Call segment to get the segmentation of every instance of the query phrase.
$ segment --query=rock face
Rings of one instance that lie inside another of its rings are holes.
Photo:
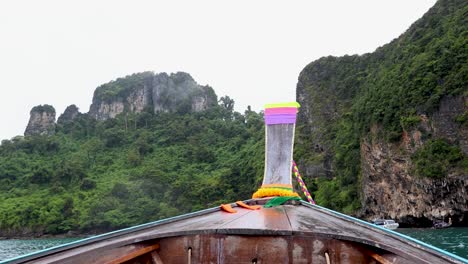
[[[302,106],[299,112],[295,156],[306,179],[317,178],[316,199],[325,206],[369,219],[380,217],[396,218],[401,224],[429,226],[433,220],[451,219],[455,225],[468,225],[467,167],[468,115],[466,91],[466,52],[459,48],[468,41],[456,32],[465,32],[467,28],[463,11],[467,4],[460,0],[440,0],[420,19],[398,38],[368,54],[337,57],[323,57],[307,65],[300,74],[296,92],[297,100]]]
[[[154,113],[161,112],[180,112],[182,113],[203,111],[217,104],[217,97],[214,91],[211,87],[198,85],[195,81],[188,73],[180,72],[169,74],[165,73],[155,74],[152,72],[144,72],[127,76],[100,86],[95,91],[88,115],[97,120],[106,120],[110,118],[114,118],[118,115],[125,112],[130,113],[140,113],[146,111],[150,111]],[[49,105],[41,105],[34,107],[31,111],[31,116],[25,132],[25,136],[36,135],[51,135],[55,133],[55,109]],[[70,105],[58,119],[57,124],[63,125],[71,122],[81,114],[75,105]]]
[[[468,130],[465,123],[457,122],[457,118],[463,115],[466,117],[468,109],[468,96],[459,96],[457,97],[447,97],[442,100],[440,106],[439,111],[435,112],[432,117],[431,128],[434,137],[447,139],[450,143],[459,145],[464,154],[468,156]]]
[[[72,104],[66,108],[63,114],[58,117],[57,122],[59,124],[63,124],[71,122],[80,114],[78,107],[75,106],[77,105]]]
[[[150,108],[154,113],[159,112],[191,111],[196,112],[205,110],[216,103],[217,99],[212,87],[198,85],[191,76],[187,73],[180,72],[169,75],[165,73],[155,74],[151,72],[145,72],[125,77],[101,86],[96,89],[90,109],[89,114],[98,120],[104,120],[115,117],[119,114],[125,112],[140,113]]]
[[[55,133],[55,111],[54,107],[46,104],[44,105],[40,105],[33,107],[30,113],[30,118],[26,129],[24,133],[25,136],[40,135],[51,135]]]
[[[333,84],[328,87],[321,85],[322,80],[333,80],[340,70],[343,71],[347,68],[351,67],[356,68],[353,63],[356,56],[347,56],[341,59],[332,57],[322,58],[311,67],[307,67],[300,73],[296,91],[296,99],[302,105],[298,113],[299,125],[298,144],[301,148],[306,146],[305,152],[310,156],[299,161],[301,171],[313,177],[325,177],[329,179],[334,177],[334,171],[332,143],[334,139],[330,136],[335,133],[329,124],[336,122],[340,119],[344,110],[350,107],[350,100],[354,93],[355,87],[347,87],[342,84],[341,89],[348,91],[344,94],[338,90],[338,85]],[[339,65],[339,69],[331,69],[326,65],[333,64]]]
[[[371,129],[371,136],[362,140],[361,147],[362,188],[362,205],[364,216],[370,220],[377,218],[390,218],[395,219],[401,223],[413,226],[426,226],[431,225],[432,221],[443,219],[447,221],[450,216],[454,223],[467,223],[466,214],[468,207],[468,176],[464,170],[451,170],[446,177],[439,179],[433,179],[414,176],[412,157],[416,151],[422,147],[429,138],[423,135],[435,135],[431,138],[444,139],[461,148],[467,155],[467,145],[466,141],[468,129],[455,121],[457,116],[467,110],[467,97],[459,96],[455,98],[446,98],[442,100],[439,110],[430,117],[422,116],[420,124],[410,131],[405,131],[402,140],[396,143],[388,143],[378,137],[379,128],[375,126]]]

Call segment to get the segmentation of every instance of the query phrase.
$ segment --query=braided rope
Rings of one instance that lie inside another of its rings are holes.
[[[307,199],[310,204],[315,204],[315,202],[312,198],[300,174],[297,166],[294,160],[292,162],[292,169],[297,180],[303,192]]]

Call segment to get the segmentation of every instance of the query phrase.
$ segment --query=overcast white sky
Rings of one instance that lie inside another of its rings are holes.
[[[295,89],[299,73],[307,64],[323,56],[368,53],[399,36],[434,4],[435,0],[410,0],[327,1],[297,0],[291,1],[253,0],[222,1],[218,0],[176,1],[87,1],[42,0],[38,1],[8,1],[0,0],[0,140],[23,134],[29,118],[29,111],[35,105],[50,104],[55,107],[58,117],[69,104],[76,104],[82,112],[88,112],[94,89],[101,84],[123,76],[142,71],[169,72],[184,71],[190,73],[199,84],[212,86],[219,96],[228,95],[236,101],[236,110],[243,112],[249,104],[256,110],[260,110],[265,103],[295,100]]]

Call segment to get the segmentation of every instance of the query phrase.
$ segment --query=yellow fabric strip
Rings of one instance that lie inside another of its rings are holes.
[[[299,197],[299,195],[295,192],[292,191],[279,189],[267,188],[266,189],[260,188],[252,195],[252,198],[272,197],[275,196],[295,196]]]
[[[297,102],[288,102],[284,103],[277,103],[267,104],[266,103],[265,108],[277,108],[290,107],[294,107],[299,108],[300,106],[301,105]]]

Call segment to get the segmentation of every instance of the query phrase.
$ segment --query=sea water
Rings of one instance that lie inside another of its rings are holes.
[[[468,258],[468,227],[458,228],[433,229],[407,228],[399,228],[396,231],[427,243],[464,258]],[[0,261],[21,255],[41,250],[63,244],[78,240],[79,238],[45,238],[43,239],[20,239],[0,240]]]
[[[449,227],[451,228],[438,229],[416,228],[399,228],[394,231],[396,231],[414,238],[454,254],[468,259],[468,227]]]
[[[43,238],[39,239],[16,239],[0,240],[0,261],[41,250],[64,244],[78,240],[79,238]]]

